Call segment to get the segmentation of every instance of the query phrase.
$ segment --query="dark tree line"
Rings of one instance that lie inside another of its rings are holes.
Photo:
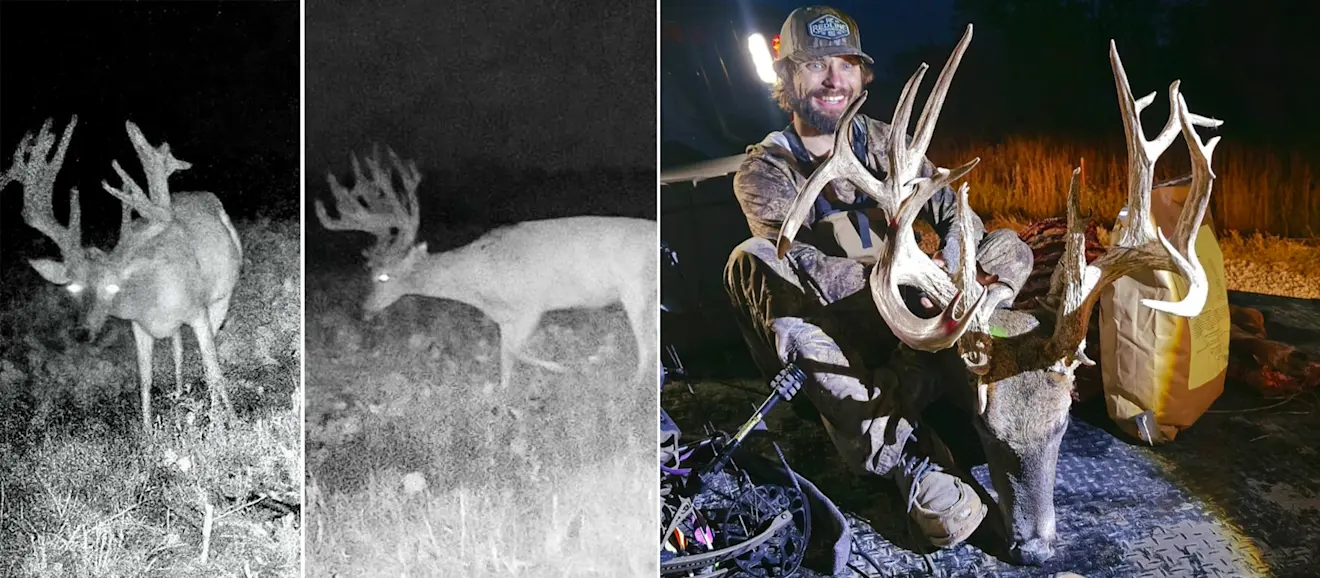
[[[1009,134],[1053,134],[1087,138],[1113,138],[1119,126],[1116,93],[1108,56],[1110,38],[1115,41],[1136,97],[1158,90],[1156,101],[1143,117],[1148,133],[1159,129],[1168,112],[1168,86],[1177,78],[1192,110],[1225,120],[1225,128],[1238,143],[1312,149],[1311,139],[1320,127],[1320,116],[1310,112],[1320,97],[1319,35],[1310,30],[1320,18],[1320,3],[1265,0],[1251,3],[1227,0],[956,0],[949,45],[927,46],[899,54],[889,64],[887,83],[872,87],[878,103],[867,107],[887,119],[901,85],[923,60],[932,66],[923,83],[923,99],[968,22],[975,24],[974,39],[960,66],[940,123],[943,134],[973,138]]]

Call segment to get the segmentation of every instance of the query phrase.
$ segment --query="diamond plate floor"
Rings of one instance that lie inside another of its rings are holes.
[[[999,538],[985,525],[966,545],[932,554],[935,573],[930,573],[907,531],[898,494],[888,482],[860,479],[842,468],[820,426],[785,408],[774,413],[767,422],[793,468],[817,484],[848,516],[854,532],[854,554],[847,570],[837,576],[1047,576],[1069,571],[1088,577],[1318,576],[1320,568],[1320,394],[1306,393],[1280,405],[1265,402],[1246,386],[1231,382],[1209,413],[1169,445],[1156,448],[1138,447],[1115,437],[1099,399],[1077,407],[1062,447],[1055,498],[1059,539],[1055,557],[1042,568],[1017,567],[999,559]],[[665,388],[663,405],[685,433],[693,436],[708,419],[722,428],[734,428],[763,397],[756,383],[694,383],[695,396],[679,385]],[[1293,344],[1313,355],[1320,356],[1320,302],[1231,293],[1230,302],[1262,310],[1270,337]],[[973,468],[973,474],[994,496],[984,465]],[[747,444],[759,453],[773,455],[765,439]],[[798,576],[816,577],[824,575],[804,569]]]

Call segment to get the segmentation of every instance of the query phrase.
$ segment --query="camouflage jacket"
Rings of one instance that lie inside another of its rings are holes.
[[[783,130],[768,134],[760,143],[748,147],[746,157],[734,179],[734,191],[753,235],[775,242],[790,207],[814,166],[802,168],[793,154],[788,135]],[[814,206],[788,252],[794,264],[813,281],[824,303],[833,303],[864,288],[870,267],[845,256],[828,227],[817,226],[818,212]],[[957,247],[965,233],[954,228],[957,198],[953,188],[946,186],[935,194],[920,212],[919,219],[928,223],[939,237],[941,250],[952,244]],[[887,154],[885,147],[891,129],[890,124],[858,114],[853,123],[865,123],[867,135],[864,165],[879,178],[886,178]],[[821,195],[838,208],[839,200],[865,196],[844,180],[837,180],[825,188]],[[876,208],[865,209],[870,229],[882,238],[889,218]],[[973,214],[974,227],[971,236],[975,245],[984,235],[984,224]],[[920,174],[926,178],[934,173],[934,165],[925,158]],[[953,258],[955,251],[946,250],[946,256]],[[949,259],[949,268],[957,264]]]

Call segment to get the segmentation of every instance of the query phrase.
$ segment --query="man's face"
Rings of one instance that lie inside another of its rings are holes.
[[[799,63],[795,63],[791,104],[795,115],[816,131],[827,134],[835,132],[839,120],[849,105],[862,90],[863,71],[860,60],[854,56],[832,56],[822,59]]]

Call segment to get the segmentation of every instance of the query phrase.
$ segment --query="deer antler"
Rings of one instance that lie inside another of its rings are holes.
[[[344,188],[333,174],[327,172],[327,181],[335,198],[339,219],[330,219],[321,199],[315,201],[316,214],[322,225],[331,230],[350,230],[371,233],[377,237],[375,244],[363,251],[371,268],[382,259],[411,247],[416,237],[420,217],[416,192],[421,177],[413,161],[403,162],[392,149],[388,149],[392,166],[399,174],[406,194],[400,196],[394,189],[393,175],[387,170],[383,171],[378,147],[373,147],[372,158],[364,158],[371,176],[364,175],[357,155],[351,157],[355,182],[351,190]]]
[[[171,198],[166,179],[174,172],[191,168],[191,164],[177,159],[172,155],[168,143],[163,143],[160,148],[152,147],[135,124],[126,120],[126,130],[137,153],[147,179],[150,198],[146,195],[135,181],[129,177],[116,160],[112,161],[112,166],[128,193],[112,187],[104,179],[102,185],[105,190],[113,195],[126,205],[151,221],[160,222],[169,221],[172,217]]]
[[[1153,269],[1177,272],[1189,282],[1188,293],[1180,302],[1174,303],[1143,299],[1142,304],[1156,310],[1185,317],[1197,316],[1204,305],[1209,290],[1206,274],[1195,253],[1196,234],[1208,205],[1215,176],[1210,166],[1213,151],[1219,140],[1217,135],[1203,145],[1194,127],[1219,127],[1223,122],[1191,113],[1179,91],[1180,81],[1174,81],[1169,89],[1172,116],[1154,140],[1146,140],[1140,122],[1140,112],[1154,101],[1154,91],[1139,100],[1134,99],[1115,45],[1111,39],[1110,54],[1128,146],[1128,180],[1127,223],[1113,246],[1091,266],[1085,263],[1084,226],[1078,205],[1077,179],[1079,170],[1074,170],[1068,201],[1068,230],[1064,253],[1052,279],[1050,301],[1059,307],[1053,345],[1061,356],[1071,356],[1087,364],[1092,363],[1081,353],[1092,307],[1105,286],[1134,271]],[[1189,195],[1179,217],[1172,240],[1154,226],[1150,211],[1154,164],[1175,138],[1179,127],[1189,147],[1193,171]]]
[[[46,119],[37,135],[27,132],[14,153],[12,165],[5,175],[6,179],[20,182],[24,188],[22,216],[25,222],[45,235],[58,245],[66,265],[71,267],[84,263],[85,257],[81,242],[80,205],[78,189],[74,186],[70,190],[69,223],[67,227],[60,225],[53,212],[53,190],[57,174],[60,170],[78,118],[75,114],[65,129],[53,157],[49,157],[51,147],[54,143],[54,136],[51,132],[53,119]]]
[[[979,163],[979,157],[955,169],[936,168],[932,177],[920,177],[926,151],[954,73],[971,39],[973,28],[970,24],[946,63],[918,121],[915,137],[909,145],[906,132],[917,91],[928,66],[923,63],[905,85],[894,114],[888,146],[888,174],[884,182],[873,177],[851,150],[849,125],[868,95],[864,92],[841,117],[831,157],[809,177],[792,205],[782,226],[778,243],[778,256],[783,257],[824,186],[835,179],[844,178],[856,184],[858,189],[874,199],[891,221],[871,278],[871,292],[877,308],[896,336],[910,347],[927,351],[937,351],[953,345],[988,305],[983,288],[971,278],[976,300],[970,305],[961,302],[965,294],[957,288],[948,274],[923,253],[916,241],[912,226],[922,207],[935,193],[966,174]],[[940,316],[924,320],[909,311],[899,292],[899,285],[908,285],[920,288],[942,306],[949,305]]]

